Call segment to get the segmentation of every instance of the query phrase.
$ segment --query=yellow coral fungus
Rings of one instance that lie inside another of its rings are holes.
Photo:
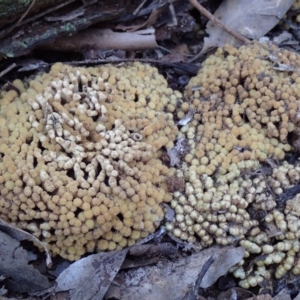
[[[299,251],[299,234],[300,218],[297,211],[298,200],[286,197],[298,189],[299,165],[283,164],[268,172],[264,171],[266,161],[276,161],[281,163],[287,154],[300,149],[299,111],[300,105],[300,77],[298,71],[300,67],[300,56],[272,45],[255,42],[237,49],[229,45],[217,50],[215,54],[208,57],[195,77],[191,79],[186,88],[185,95],[188,100],[178,108],[177,115],[185,116],[179,122],[181,126],[179,134],[190,150],[182,156],[178,145],[168,151],[172,162],[180,167],[174,175],[186,182],[184,191],[174,191],[171,206],[175,212],[175,220],[166,223],[166,227],[177,237],[190,242],[200,241],[201,247],[206,247],[214,243],[228,245],[238,241],[246,250],[246,255],[263,253],[267,255],[266,263],[262,258],[256,265],[257,269],[247,272],[241,265],[232,270],[237,278],[241,279],[240,285],[247,288],[256,285],[265,278],[269,278],[272,274],[266,266],[270,264],[277,264],[278,268],[275,272],[275,277],[280,278],[290,270],[296,274],[300,274]],[[262,223],[264,219],[267,224],[278,229],[273,245]],[[183,159],[181,163],[175,160],[177,154]],[[288,205],[283,209],[286,200]]]
[[[20,81],[15,82],[22,88],[23,92],[19,97],[15,91],[3,92],[0,109],[0,162],[1,218],[31,232],[45,243],[53,254],[58,254],[70,260],[76,260],[86,251],[119,249],[132,244],[138,239],[154,231],[163,217],[161,202],[170,200],[170,196],[163,186],[164,178],[173,173],[160,162],[158,150],[164,146],[172,147],[177,133],[177,128],[174,124],[172,115],[167,112],[167,106],[175,101],[181,103],[180,93],[168,89],[165,81],[155,68],[137,63],[125,67],[103,66],[92,68],[76,68],[58,63],[53,66],[49,74],[43,74],[30,81],[28,89],[23,88]],[[151,84],[145,86],[145,78],[151,79]],[[168,99],[172,97],[172,101],[160,102],[160,98]]]
[[[186,95],[190,98],[189,107],[185,104],[181,114],[189,110],[195,110],[201,117],[201,126],[195,127],[192,121],[184,127],[184,131],[188,133],[195,129],[196,142],[195,146],[199,157],[209,157],[209,153],[213,150],[219,142],[228,152],[226,158],[231,160],[234,156],[236,161],[244,160],[244,151],[250,151],[250,159],[264,161],[267,156],[273,156],[279,159],[283,158],[285,152],[291,149],[287,142],[288,134],[293,131],[298,121],[297,112],[299,105],[298,97],[299,91],[296,75],[287,76],[282,72],[276,70],[272,56],[276,57],[278,65],[287,59],[291,68],[298,69],[299,60],[289,60],[290,53],[286,51],[281,51],[274,46],[263,46],[256,43],[249,46],[244,46],[230,54],[233,46],[226,46],[217,50],[216,54],[209,57],[204,63],[197,76],[191,79],[186,89]],[[199,175],[212,171],[218,173],[217,169],[209,159],[207,171],[199,169]],[[216,132],[225,133],[213,147],[210,142]],[[222,163],[224,159],[217,153],[214,157]],[[205,84],[210,78],[214,79],[207,88]],[[215,85],[222,87],[216,92],[214,88]],[[258,132],[263,137],[256,141]],[[234,69],[229,68],[231,62],[234,62]],[[276,149],[274,149],[274,139],[276,139]],[[229,85],[237,86],[234,90]]]

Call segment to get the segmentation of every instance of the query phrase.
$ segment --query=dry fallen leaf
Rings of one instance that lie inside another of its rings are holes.
[[[10,291],[21,293],[27,293],[36,292],[44,289],[49,288],[50,284],[46,276],[44,276],[37,270],[33,266],[28,264],[28,256],[27,251],[23,249],[18,241],[12,238],[8,235],[0,231],[0,266],[1,274],[6,278],[5,283],[5,287]]]
[[[276,225],[272,223],[268,223],[266,226],[266,232],[268,236],[269,237],[271,238],[279,235],[283,233],[282,232]]]
[[[163,243],[155,243],[140,245],[136,245],[130,248],[129,253],[129,255],[132,255],[138,257],[153,257],[160,256],[169,257],[178,256],[178,251],[176,247],[175,247],[170,243],[165,243],[161,242]]]
[[[157,20],[160,15],[165,8],[166,7],[160,7],[158,8],[154,8],[151,13],[149,17],[146,21],[141,24],[133,25],[129,26],[121,25],[123,24],[118,24],[115,28],[115,29],[119,29],[130,32],[134,32],[140,29],[149,27],[153,25]]]
[[[186,44],[180,44],[172,49],[171,53],[164,56],[161,60],[161,61],[168,62],[174,62],[172,63],[179,62],[185,62],[189,54],[189,52],[188,48]]]
[[[203,266],[212,255],[215,261],[210,267],[201,282],[201,287],[206,288],[210,286],[221,276],[227,273],[229,269],[243,258],[244,252],[244,248],[224,247],[226,248],[217,247],[213,247],[197,253],[190,256],[176,261],[162,260],[154,266],[148,266],[140,268],[132,269],[126,272],[120,272],[115,279],[115,283],[120,285],[122,300],[137,300],[141,299],[146,300],[176,300],[182,299],[194,285]]]
[[[270,31],[281,19],[291,6],[294,0],[258,0],[254,1],[244,0],[224,0],[213,15],[230,28],[250,39],[258,39]],[[204,53],[213,47],[220,47],[227,43],[236,46],[240,46],[241,42],[223,29],[213,23],[209,20],[206,31],[210,36],[204,39],[204,45],[201,53]]]
[[[36,237],[25,231],[12,225],[7,223],[2,220],[0,220],[0,230],[3,232],[7,234],[14,239],[18,241],[28,240],[33,242],[37,245],[44,249],[46,256],[46,263],[47,267],[51,268],[52,266],[52,262],[50,253],[45,245],[38,239]]]
[[[274,298],[273,296],[273,300],[291,300],[291,297],[289,293],[286,289],[284,289],[280,291],[279,294],[277,294]]]
[[[2,295],[3,296],[9,291],[3,286],[1,286],[0,289],[0,300]],[[6,279],[3,275],[0,275],[0,282]]]
[[[30,59],[21,59],[17,61],[17,66],[20,67],[18,66],[22,67],[18,69],[18,72],[25,72],[38,70],[39,71],[44,71],[49,65],[48,63],[42,60],[33,58],[28,58]]]
[[[63,291],[69,291],[70,299],[75,300],[98,300],[103,298],[112,281],[113,281],[121,266],[128,251],[126,249],[122,251],[115,251],[107,253],[98,253],[79,260],[74,263],[60,274],[56,280],[57,286],[55,290],[56,293]]]
[[[278,45],[282,43],[287,43],[291,41],[293,41],[293,36],[290,32],[286,31],[281,32],[279,35],[278,35],[273,38],[273,42],[277,44]]]

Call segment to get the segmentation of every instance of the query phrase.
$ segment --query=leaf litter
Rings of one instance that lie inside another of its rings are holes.
[[[200,287],[207,288],[216,282],[219,277],[227,273],[229,269],[243,258],[244,250],[242,247],[237,248],[231,247],[222,248],[220,247],[212,247],[187,257],[183,257],[175,261],[165,260],[161,260],[154,266],[148,266],[141,268],[132,269],[125,272],[121,272],[116,276],[115,283],[120,286],[121,296],[122,300],[136,300],[141,299],[146,300],[150,299],[163,300],[181,300],[187,295],[191,288],[195,283],[200,272],[207,260],[213,255],[214,261],[203,278]]]
[[[111,283],[118,272],[128,251],[126,249],[122,251],[102,253],[95,254],[81,259],[72,264],[72,265],[61,273],[56,280],[55,292],[69,291],[70,299],[75,300],[96,300],[103,299]]]
[[[280,20],[292,5],[295,0],[258,0],[254,1],[244,0],[224,0],[214,14],[214,16],[224,24],[250,39],[259,39],[271,30]],[[204,38],[204,45],[201,51],[201,55],[205,53],[213,47],[220,47],[226,44],[230,44],[234,46],[239,46],[243,43],[235,37],[216,25],[212,21],[208,21],[206,31],[209,37]]]
[[[0,233],[2,230],[2,232],[7,234],[14,239],[18,241],[22,241],[27,240],[31,241],[35,243],[41,248],[45,251],[46,257],[46,263],[48,267],[52,267],[52,262],[50,253],[45,245],[41,242],[34,236],[31,234],[8,223],[1,220],[0,221]]]
[[[5,288],[11,291],[19,293],[29,293],[43,290],[50,287],[50,283],[47,277],[43,275],[31,265],[29,264],[27,251],[21,247],[19,242],[5,233],[0,230],[0,268],[1,276],[4,276],[6,279],[2,282],[5,284]]]

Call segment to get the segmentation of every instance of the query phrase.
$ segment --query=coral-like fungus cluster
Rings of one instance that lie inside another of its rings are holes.
[[[262,221],[264,225],[264,230],[257,228],[253,228],[248,235],[247,239],[243,239],[240,243],[246,250],[245,258],[252,254],[258,255],[254,261],[250,268],[245,268],[242,261],[239,266],[233,268],[232,271],[235,277],[242,279],[239,284],[245,288],[251,287],[270,279],[273,273],[277,279],[281,278],[290,271],[295,275],[300,275],[300,244],[299,240],[300,234],[300,194],[296,194],[300,191],[299,185],[300,175],[300,167],[299,162],[295,165],[284,162],[282,166],[274,168],[272,174],[267,177],[261,174],[251,181],[258,184],[252,187],[255,196],[253,208],[258,212],[262,213]],[[272,273],[269,269],[270,265],[276,266]],[[246,180],[250,183],[250,177]],[[272,196],[272,192],[276,194]]]
[[[199,240],[203,248],[215,243],[226,245],[239,242],[250,253],[259,253],[266,250],[272,252],[268,246],[271,240],[261,226],[263,221],[253,217],[253,212],[267,212],[267,222],[271,222],[282,234],[275,238],[284,243],[294,243],[297,239],[295,231],[300,220],[296,214],[291,215],[288,209],[279,208],[278,200],[287,188],[298,182],[299,170],[290,165],[288,173],[289,181],[283,182],[281,170],[267,171],[264,167],[265,162],[281,161],[287,153],[299,149],[300,91],[300,55],[270,45],[254,43],[237,49],[228,45],[217,50],[215,54],[208,57],[196,77],[192,78],[186,88],[185,97],[190,100],[183,103],[177,113],[181,127],[179,137],[186,140],[190,150],[183,158],[181,168],[176,171],[176,176],[186,181],[185,191],[175,191],[171,205],[176,214],[175,220],[166,224],[167,228],[177,237],[192,242]],[[279,266],[275,276],[280,277],[284,272]],[[282,258],[283,265],[289,255],[285,253]],[[241,285],[248,286],[243,281]]]
[[[168,200],[175,212],[175,220],[166,222],[166,227],[177,237],[190,242],[200,242],[202,248],[214,243],[225,245],[235,243],[245,247],[245,258],[253,254],[257,258],[246,268],[243,261],[231,270],[245,288],[256,285],[273,276],[280,278],[290,271],[296,275],[300,275],[300,198],[299,194],[300,164],[283,162],[286,154],[300,150],[300,55],[270,45],[254,43],[237,49],[229,45],[219,49],[205,61],[197,76],[191,79],[185,91],[186,102],[181,101],[182,95],[168,88],[165,81],[155,68],[136,63],[122,67],[106,66],[91,68],[75,68],[61,64],[54,65],[50,73],[38,76],[27,84],[17,80],[13,83],[20,91],[20,95],[14,90],[2,93],[0,108],[0,217],[31,232],[47,244],[52,253],[74,260],[89,251],[120,249],[153,232],[164,216],[160,203]],[[178,120],[179,132],[173,121],[173,113]],[[166,147],[169,160],[162,151],[162,147]],[[175,168],[167,168],[162,161]]]
[[[300,0],[294,0],[294,1],[290,8],[283,17],[280,22],[280,25],[284,27],[287,31],[293,32],[293,29],[295,29],[300,21],[300,16],[299,12],[300,6]]]
[[[191,155],[185,156],[185,161],[190,164],[195,157],[200,164],[195,166],[197,174],[204,174],[211,175],[216,173],[223,175],[227,173],[232,163],[249,160],[256,161],[264,161],[271,156],[278,159],[283,159],[286,152],[291,150],[291,146],[287,141],[288,134],[293,131],[300,118],[298,111],[299,107],[300,79],[297,69],[300,65],[297,54],[287,51],[280,51],[276,46],[271,46],[267,49],[257,43],[250,46],[237,49],[230,46],[220,49],[206,60],[198,75],[192,79],[187,86],[186,93],[191,99],[191,103],[183,103],[180,111],[178,112],[179,116],[190,110],[195,110],[194,119],[180,130],[187,134],[187,138],[195,137],[194,143],[190,143],[192,147]],[[295,70],[289,77],[286,72],[275,69],[285,65]]]
[[[61,64],[54,65],[50,73],[38,76],[25,85],[17,79],[14,84],[20,91],[20,95],[14,90],[2,92],[0,108],[0,218],[29,231],[46,243],[53,255],[58,254],[70,260],[78,259],[84,252],[94,251],[120,249],[153,232],[163,217],[163,211],[159,203],[172,200],[168,192],[165,177],[173,174],[159,159],[161,146],[172,147],[178,131],[171,113],[180,102],[181,95],[168,88],[164,79],[155,68],[135,63],[125,67],[103,66],[92,68],[75,68]]]
[[[298,11],[300,8],[300,1],[299,0],[295,0],[293,4],[292,5],[290,10],[293,11]],[[297,18],[298,23],[299,21],[297,16]]]

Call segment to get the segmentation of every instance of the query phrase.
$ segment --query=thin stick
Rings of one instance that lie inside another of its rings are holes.
[[[25,17],[30,11],[35,3],[35,0],[32,0],[32,1],[28,8],[18,21],[16,24],[17,27],[22,21]]]
[[[12,64],[2,71],[0,73],[0,78],[4,75],[8,73],[10,71],[15,67],[16,67],[16,64],[14,63]]]
[[[35,20],[43,16],[67,5],[75,1],[76,0],[68,0],[70,1],[66,1],[55,6],[49,8],[38,14],[37,14],[30,18],[28,18],[21,24],[19,25],[23,25]]]
[[[140,11],[144,4],[145,4],[146,0],[143,0],[138,7],[134,10],[133,15],[135,15]]]
[[[225,30],[236,38],[240,40],[245,43],[250,42],[250,40],[245,37],[237,32],[233,31],[232,29],[228,27],[219,20],[206,9],[200,4],[196,1],[198,0],[189,0],[189,1],[193,6],[199,10],[199,12],[218,26]]]
[[[185,300],[191,300],[198,299],[198,290],[200,289],[202,281],[205,275],[215,260],[213,256],[213,254],[205,263],[202,268],[202,269],[199,274],[193,288],[191,289],[184,299]]]
[[[20,19],[16,24],[14,24],[7,28],[1,31],[0,32],[0,38],[1,38],[9,33],[14,29],[19,26],[26,24],[39,18],[45,15],[69,4],[75,1],[76,0],[70,0],[50,8],[38,14],[34,15],[34,16],[23,21]],[[20,21],[21,20],[21,23]]]
[[[33,6],[35,2],[35,0],[32,0],[31,4],[29,6],[25,12],[21,17],[16,24],[14,24],[6,29],[0,32],[0,38],[6,35],[12,31],[14,29],[19,26],[24,18],[29,12]]]

